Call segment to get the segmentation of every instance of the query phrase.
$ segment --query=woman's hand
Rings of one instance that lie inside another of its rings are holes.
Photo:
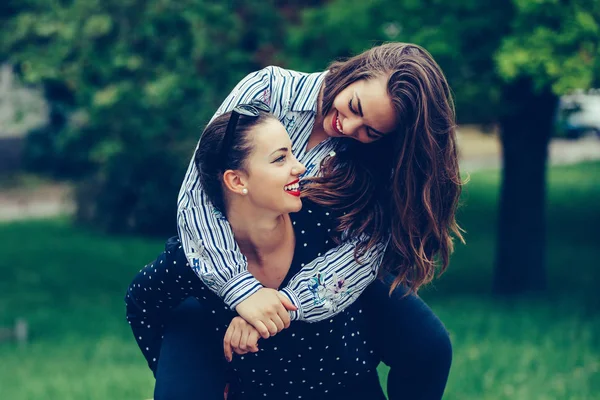
[[[262,288],[236,306],[236,310],[239,315],[256,329],[264,339],[266,339],[290,326],[290,317],[288,311],[296,311],[297,309],[285,295],[278,292],[277,290],[268,288]]]
[[[242,318],[235,316],[232,320],[226,332],[224,339],[224,353],[227,360],[231,363],[233,351],[234,352],[241,355],[250,352],[258,352],[258,341],[261,337],[256,329]]]

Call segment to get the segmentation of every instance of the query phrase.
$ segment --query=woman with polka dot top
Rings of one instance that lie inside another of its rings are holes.
[[[297,398],[360,398],[385,399],[375,371],[380,359],[375,349],[361,301],[356,301],[336,316],[320,323],[297,323],[257,345],[259,335],[255,328],[243,321],[198,279],[189,266],[179,239],[174,237],[168,241],[164,252],[138,274],[130,286],[126,297],[127,317],[139,346],[155,374],[161,374],[160,356],[165,330],[169,328],[171,310],[191,296],[202,305],[195,317],[202,322],[202,351],[198,353],[191,347],[188,354],[176,368],[180,371],[198,371],[197,365],[209,360],[213,363],[211,377],[223,377],[201,384],[201,398],[222,398],[226,380],[229,384],[229,399]],[[298,180],[305,168],[292,155],[289,138],[282,124],[255,105],[219,116],[205,130],[195,159],[216,210],[229,220],[240,247],[248,259],[249,270],[265,287],[276,289],[284,285],[305,265],[334,247],[336,221],[329,210],[307,199],[301,202]],[[310,283],[315,301],[330,301],[333,307],[337,298],[349,295],[341,278],[334,287],[328,287],[317,277]],[[172,387],[164,398],[197,398],[183,387],[179,393]],[[227,360],[207,353],[217,348],[230,353],[232,347],[238,355]],[[190,382],[198,382],[199,377],[189,376]],[[158,386],[155,399],[162,398]]]

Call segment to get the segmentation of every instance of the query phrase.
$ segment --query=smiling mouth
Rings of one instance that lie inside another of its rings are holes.
[[[287,193],[296,197],[300,197],[300,188],[299,179],[297,179],[283,187],[285,188],[284,189]]]
[[[336,110],[334,115],[332,117],[332,127],[334,131],[335,132],[341,135],[343,134],[342,128],[343,130],[343,128],[339,119],[339,111]]]

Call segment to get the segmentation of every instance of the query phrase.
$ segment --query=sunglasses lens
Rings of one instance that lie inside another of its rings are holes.
[[[253,106],[244,104],[245,105],[240,105],[235,108],[234,111],[235,111],[241,115],[248,116],[258,116],[259,114],[258,110],[254,107]]]
[[[258,109],[265,112],[270,112],[270,107],[265,103],[259,100],[256,100],[252,102],[252,106],[253,106]]]

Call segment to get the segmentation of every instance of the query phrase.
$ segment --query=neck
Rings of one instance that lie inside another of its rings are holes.
[[[245,255],[249,262],[254,262],[260,265],[263,264],[263,260],[282,246],[289,238],[288,228],[290,221],[288,214],[276,214],[259,210],[242,200],[228,209],[227,217],[241,252]]]

